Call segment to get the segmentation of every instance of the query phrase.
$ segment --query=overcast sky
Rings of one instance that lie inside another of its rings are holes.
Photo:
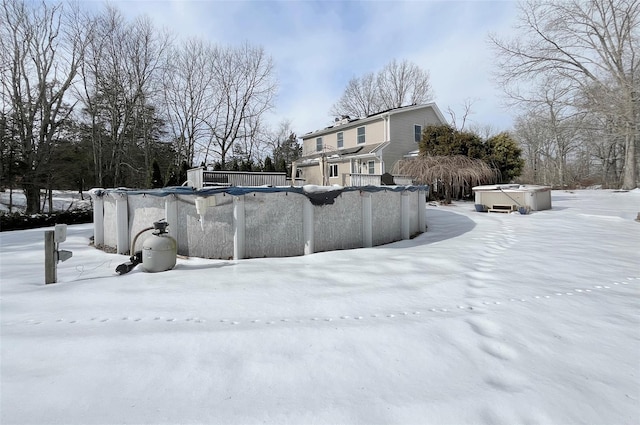
[[[327,1],[256,1],[168,0],[162,1],[118,0],[114,2],[129,18],[146,13],[158,27],[167,27],[180,37],[197,36],[220,44],[235,44],[245,41],[262,46],[274,58],[279,86],[275,109],[269,120],[273,124],[288,118],[298,135],[322,128],[331,123],[330,108],[338,99],[350,78],[378,70],[393,59],[408,59],[430,72],[435,101],[448,119],[447,109],[452,108],[460,116],[466,99],[474,100],[472,122],[479,125],[492,125],[496,131],[511,129],[512,115],[501,107],[501,92],[491,81],[492,52],[487,43],[488,32],[507,34],[514,22],[517,4],[512,1]]]

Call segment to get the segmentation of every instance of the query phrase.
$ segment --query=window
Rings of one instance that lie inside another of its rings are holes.
[[[344,137],[343,136],[343,132],[338,132],[337,135],[337,147],[338,149],[343,148]]]
[[[375,162],[373,161],[368,161],[368,174],[375,174]]]
[[[362,144],[365,143],[365,127],[360,127],[358,128],[357,129],[357,142],[358,144]]]
[[[329,177],[338,177],[338,164],[330,164],[329,167]]]
[[[421,141],[422,135],[422,126],[420,125],[414,125],[414,141],[417,143]]]
[[[322,151],[323,147],[323,142],[322,137],[318,137],[316,140],[316,151]]]

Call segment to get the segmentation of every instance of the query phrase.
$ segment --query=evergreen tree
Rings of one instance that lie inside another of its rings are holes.
[[[500,182],[509,182],[521,174],[524,164],[521,154],[522,152],[515,141],[508,133],[504,132],[492,137],[485,141],[474,132],[455,130],[451,125],[430,125],[425,128],[419,146],[421,156],[455,156],[459,155],[474,159],[481,159],[500,172]]]
[[[421,154],[425,155],[440,156],[462,155],[472,158],[483,158],[486,152],[481,138],[476,134],[472,132],[464,132],[458,131],[449,125],[430,125],[425,128],[423,132],[423,136],[419,146]]]
[[[263,171],[268,172],[275,172],[276,170],[275,166],[270,156],[267,156],[264,161]]]
[[[240,162],[240,171],[244,171],[249,172],[253,171],[254,166],[252,161],[249,159],[248,159]]]
[[[237,159],[235,157],[229,165],[231,171],[240,171],[240,166]]]
[[[500,182],[505,183],[510,182],[521,174],[524,167],[524,160],[521,156],[522,150],[508,132],[502,132],[497,135],[492,137],[487,140],[487,154],[484,160],[492,166],[500,171]]]
[[[284,158],[281,158],[276,162],[275,167],[275,171],[280,172],[287,172],[287,164]]]
[[[295,133],[290,133],[288,137],[284,140],[278,140],[273,151],[273,161],[276,167],[276,171],[285,172],[294,160],[298,159],[302,154],[302,147],[299,143]]]
[[[187,181],[188,177],[187,176],[187,172],[190,167],[186,160],[181,162],[180,166],[178,180],[178,185],[182,185],[183,183]]]
[[[171,169],[173,170],[169,171],[169,175],[166,184],[167,187],[178,186],[179,186],[178,180],[178,176],[175,171],[175,170]]]
[[[164,186],[164,184],[162,176],[159,165],[155,157],[152,163],[152,168],[151,187],[154,188],[160,188]]]

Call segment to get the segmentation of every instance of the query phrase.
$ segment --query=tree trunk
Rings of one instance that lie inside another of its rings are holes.
[[[23,186],[24,193],[26,198],[26,214],[36,214],[41,212],[40,207],[40,188],[32,184],[27,185]]]
[[[54,212],[53,203],[52,186],[51,188],[50,184],[47,190],[48,206],[48,215],[50,215]]]
[[[632,133],[628,131],[625,140],[624,172],[622,187],[623,190],[631,190],[637,187],[636,150],[636,139]]]

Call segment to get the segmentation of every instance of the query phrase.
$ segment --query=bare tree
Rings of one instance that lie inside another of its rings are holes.
[[[332,108],[331,114],[339,117],[344,116],[355,117],[365,117],[385,109],[382,103],[377,83],[377,79],[375,73],[368,73],[361,77],[354,77],[348,83],[340,99]]]
[[[459,131],[463,131],[469,117],[473,112],[472,108],[474,103],[475,103],[473,99],[468,98],[464,100],[462,107],[462,115],[459,119],[454,110],[450,107],[447,108],[447,112],[451,118],[450,122],[451,126]]]
[[[332,108],[331,113],[336,116],[365,117],[381,111],[408,105],[425,103],[432,98],[432,92],[429,73],[415,64],[406,60],[399,62],[394,59],[376,74],[368,73],[361,77],[355,77],[350,80],[340,99]]]
[[[638,79],[640,64],[640,56],[637,51],[640,37],[640,0],[599,0],[558,2],[554,0],[531,0],[520,4],[520,12],[517,28],[519,36],[508,40],[501,39],[494,35],[489,38],[496,50],[498,59],[496,66],[498,81],[514,101],[530,100],[530,96],[522,89],[523,85],[534,86],[545,79],[562,81],[571,94],[567,99],[580,99],[581,105],[574,103],[573,106],[597,110],[605,114],[614,115],[615,130],[624,140],[624,172],[621,186],[626,189],[636,188],[638,178],[636,149],[640,137],[638,125],[640,83]]]
[[[21,182],[26,196],[26,213],[40,212],[40,190],[45,186],[47,161],[54,148],[54,139],[75,106],[67,104],[67,93],[76,80],[79,65],[91,30],[86,20],[81,18],[78,9],[70,5],[66,9],[59,5],[25,3],[19,0],[2,0],[0,12],[2,23],[0,27],[0,73],[3,97],[1,101],[8,105],[12,116],[19,145],[21,159],[26,164]]]
[[[168,34],[157,32],[147,18],[138,18],[132,23],[127,22],[117,8],[108,5],[96,21],[95,36],[91,40],[83,67],[84,86],[80,96],[91,121],[94,158],[98,186],[107,183],[117,185],[125,184],[124,168],[139,174],[149,174],[153,161],[150,154],[149,127],[156,109],[150,106],[152,98],[157,97],[159,87],[156,83],[164,61],[163,56],[170,42]],[[143,168],[129,158],[133,147],[140,148],[143,153]]]
[[[432,95],[429,72],[421,68],[415,64],[406,60],[399,62],[394,59],[379,72],[377,78],[377,83],[380,93],[382,104],[384,109],[392,109],[407,105],[423,103],[431,99]]]
[[[261,47],[255,47],[245,43],[239,47],[217,48],[211,60],[210,108],[204,120],[210,131],[210,141],[204,154],[205,163],[212,154],[216,156],[224,167],[229,152],[238,140],[255,140],[260,128],[260,122],[262,115],[271,109],[277,86],[275,80],[272,60]]]
[[[190,166],[194,164],[197,146],[206,144],[208,137],[208,129],[205,124],[206,112],[210,109],[206,106],[211,100],[211,90],[207,90],[212,86],[213,80],[209,62],[214,55],[215,50],[212,45],[201,40],[195,39],[190,39],[183,45],[173,47],[168,56],[168,60],[163,73],[163,97],[166,113],[178,156],[177,161],[179,165],[184,161]]]

